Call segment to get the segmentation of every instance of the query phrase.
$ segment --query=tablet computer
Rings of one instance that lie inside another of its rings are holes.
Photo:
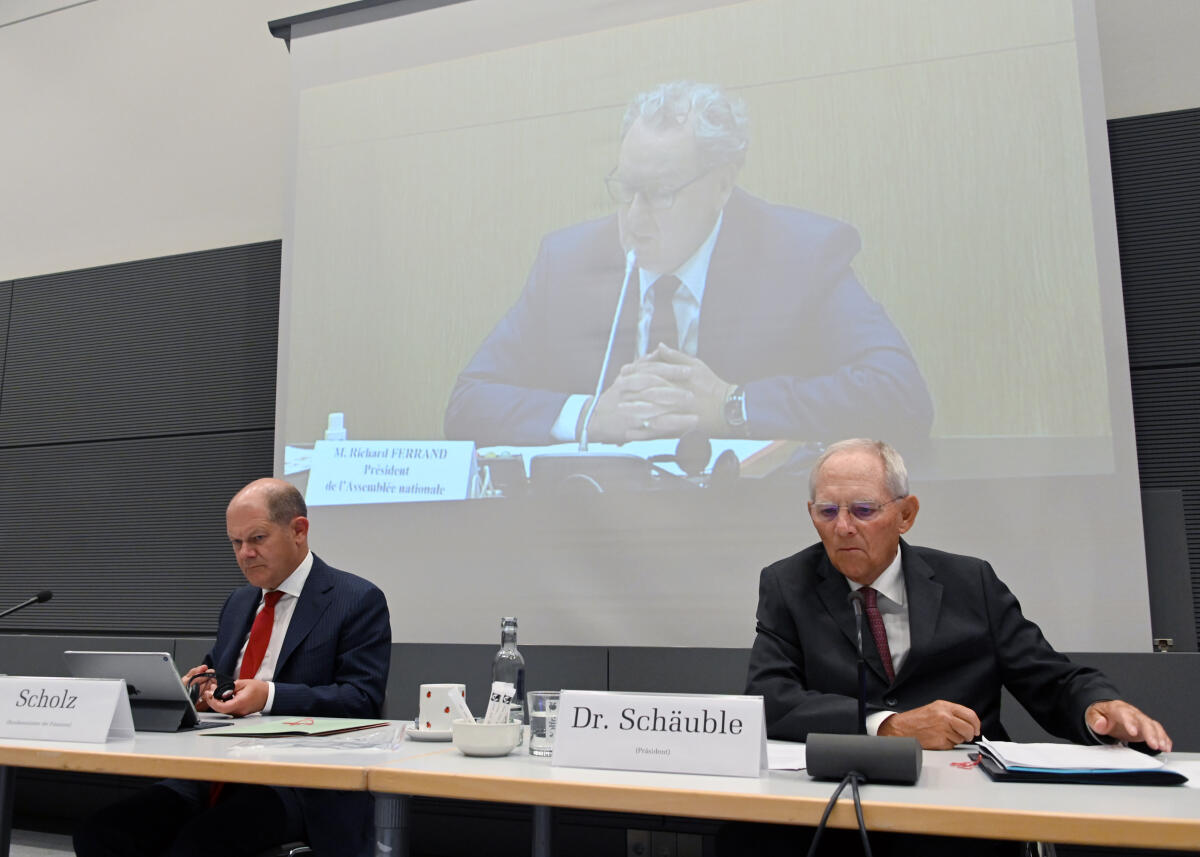
[[[93,651],[69,651],[63,653],[69,671],[74,677],[88,678],[125,679],[135,728],[140,731],[173,731],[223,725],[229,720],[201,720],[182,681],[171,655],[166,652]]]

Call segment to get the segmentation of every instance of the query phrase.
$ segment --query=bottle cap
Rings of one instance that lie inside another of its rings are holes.
[[[345,441],[347,438],[347,434],[344,424],[344,413],[340,412],[335,412],[328,415],[327,428],[325,432],[325,440],[330,441]]]

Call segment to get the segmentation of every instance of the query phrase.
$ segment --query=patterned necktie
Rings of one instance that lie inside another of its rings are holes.
[[[664,343],[672,348],[677,348],[679,344],[678,330],[673,305],[673,299],[681,284],[680,280],[672,275],[665,275],[657,280],[651,288],[653,295],[653,306],[650,329],[646,347],[647,353],[653,351],[659,343]]]
[[[889,681],[894,683],[895,675],[886,632],[881,614],[877,606],[877,591],[870,587],[862,587],[860,591],[864,597],[865,611],[876,647]]]
[[[238,676],[239,680],[254,678],[261,665],[269,643],[274,622],[275,608],[283,593],[277,590],[266,593],[263,606],[256,616],[251,629]]]

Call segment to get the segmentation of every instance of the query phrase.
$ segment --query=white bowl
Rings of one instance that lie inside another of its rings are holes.
[[[488,724],[463,720],[454,720],[451,725],[453,744],[464,754],[470,756],[505,756],[516,747],[521,737],[522,724],[518,722],[498,724]]]

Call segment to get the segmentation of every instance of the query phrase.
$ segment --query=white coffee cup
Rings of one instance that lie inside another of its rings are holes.
[[[418,712],[417,729],[423,731],[449,732],[452,721],[456,716],[450,706],[448,694],[452,690],[458,693],[465,699],[465,684],[442,683],[440,684],[420,684],[419,714]]]

